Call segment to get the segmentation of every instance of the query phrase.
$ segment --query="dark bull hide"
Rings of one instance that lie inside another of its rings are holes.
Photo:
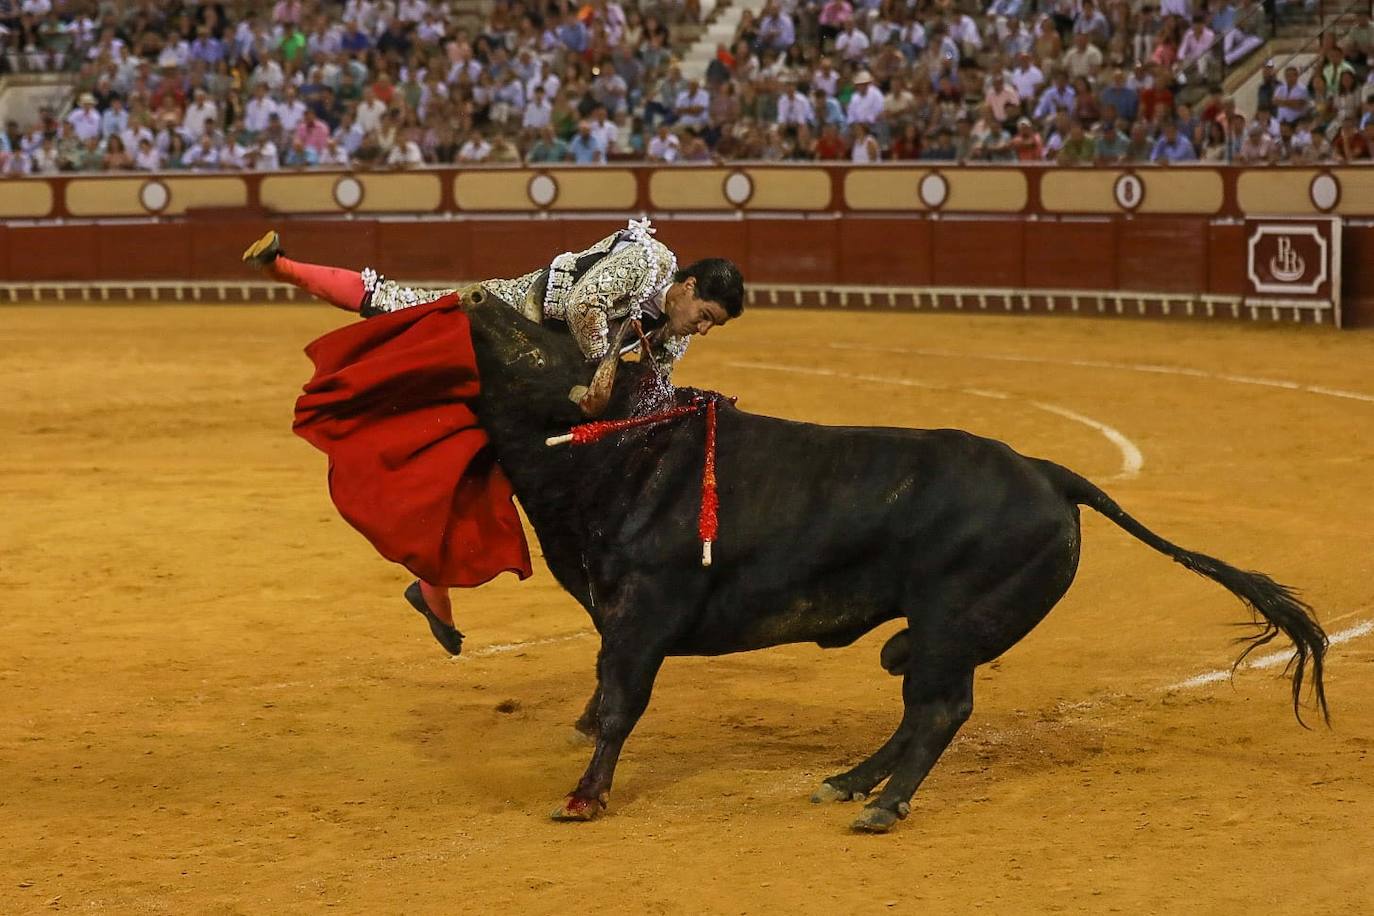
[[[554,816],[586,820],[604,809],[620,749],[648,703],[656,675],[666,656],[724,654],[798,642],[844,647],[884,622],[900,618],[908,624],[882,647],[882,666],[903,678],[904,715],[892,738],[855,768],[824,780],[813,801],[862,799],[887,780],[853,826],[883,832],[909,811],[909,799],[972,711],[973,670],[1007,651],[1045,616],[1071,585],[1080,557],[1079,505],[1089,505],[1146,544],[1229,589],[1258,613],[1249,651],[1283,633],[1297,646],[1291,680],[1295,712],[1309,664],[1319,710],[1326,713],[1321,674],[1326,637],[1303,601],[1273,580],[1176,547],[1143,527],[1093,484],[1057,464],[1020,455],[1004,444],[959,431],[826,427],[754,415],[722,404],[719,416],[720,531],[712,567],[702,568],[696,528],[704,454],[704,421],[699,417],[631,430],[585,446],[548,447],[543,440],[584,419],[568,393],[591,375],[570,339],[525,319],[495,298],[478,293],[467,305],[484,388],[478,411],[560,584],[585,607],[601,636],[597,691],[579,725],[596,739],[590,767]],[[647,367],[626,362],[619,371],[606,416],[628,417],[646,389]]]

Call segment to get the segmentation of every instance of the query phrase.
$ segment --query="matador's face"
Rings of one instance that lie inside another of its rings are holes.
[[[718,303],[697,297],[695,276],[682,282],[672,284],[665,295],[664,310],[667,316],[667,331],[674,336],[705,335],[713,328],[725,324],[730,318],[725,308]]]

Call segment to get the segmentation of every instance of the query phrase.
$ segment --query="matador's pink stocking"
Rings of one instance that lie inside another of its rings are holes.
[[[360,311],[365,291],[361,274],[355,271],[294,261],[279,254],[269,265],[269,271],[274,278],[290,283],[342,309],[354,312]]]

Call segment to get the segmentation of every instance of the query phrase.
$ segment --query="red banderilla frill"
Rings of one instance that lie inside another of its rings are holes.
[[[702,566],[709,567],[712,563],[712,546],[718,531],[717,515],[719,504],[715,464],[717,436],[717,402],[724,397],[717,395],[703,396],[697,394],[690,403],[639,417],[615,420],[593,421],[573,427],[569,433],[546,439],[546,445],[553,446],[564,444],[583,445],[598,441],[606,436],[636,427],[675,420],[685,416],[704,413],[706,418],[705,455],[698,526],[699,536],[702,542]]]

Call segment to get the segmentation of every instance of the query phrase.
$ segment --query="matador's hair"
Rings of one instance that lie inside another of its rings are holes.
[[[689,278],[696,278],[696,294],[699,299],[720,304],[731,318],[738,317],[744,309],[744,281],[739,269],[731,260],[720,258],[707,258],[695,262],[674,275],[674,282],[684,282]]]

